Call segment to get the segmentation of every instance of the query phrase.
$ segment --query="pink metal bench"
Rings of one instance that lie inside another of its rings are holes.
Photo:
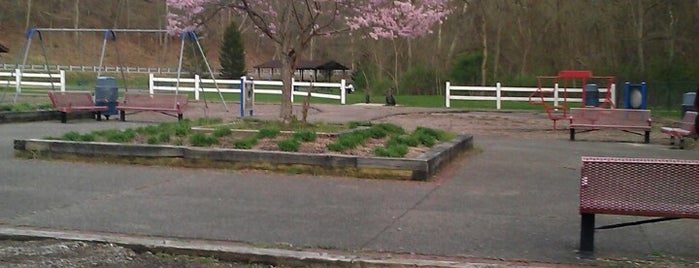
[[[577,130],[582,130],[578,132],[585,132],[606,129],[614,129],[644,136],[644,143],[650,143],[651,119],[650,110],[622,109],[583,108],[571,108],[569,117],[570,141],[575,140],[575,135]],[[634,131],[643,131],[643,134]]]
[[[108,110],[108,106],[96,106],[91,92],[83,91],[63,91],[59,92],[55,91],[49,91],[49,97],[55,110],[61,112],[61,123],[67,123],[67,114],[75,112],[89,112],[93,113],[97,121],[101,121],[101,113]]]
[[[679,138],[679,146],[682,150],[684,147],[684,138],[692,136],[696,134],[695,120],[697,116],[697,112],[687,111],[683,117],[678,127],[662,127],[660,132],[665,133],[670,135],[671,145],[674,145],[675,136]]]
[[[188,102],[188,95],[170,94],[153,94],[131,93],[125,93],[123,101],[115,108],[120,111],[120,120],[125,122],[126,115],[126,111],[140,112],[145,111],[159,112],[167,115],[176,116],[180,122],[183,118],[183,112]]]
[[[699,219],[699,160],[593,157],[583,157],[580,182],[580,204],[579,211],[581,215],[580,250],[584,252],[592,252],[594,248],[594,235],[595,229],[607,229],[680,218],[690,218]],[[599,227],[595,227],[595,214],[604,214],[658,217],[662,218]]]

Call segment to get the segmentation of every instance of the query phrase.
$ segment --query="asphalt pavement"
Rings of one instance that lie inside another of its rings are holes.
[[[392,181],[208,169],[197,169],[22,159],[13,157],[13,140],[19,138],[40,138],[73,130],[86,131],[110,128],[126,128],[145,124],[141,122],[74,120],[65,125],[58,122],[0,124],[0,227],[29,227],[38,229],[112,233],[130,235],[239,242],[266,247],[278,245],[359,252],[384,252],[552,263],[581,264],[588,258],[577,253],[579,233],[578,188],[581,156],[603,156],[699,159],[696,151],[671,149],[666,145],[614,142],[569,142],[565,134],[554,140],[518,139],[504,137],[474,136],[474,143],[478,153],[465,155],[450,165],[431,182]],[[597,231],[594,258],[635,259],[668,256],[699,264],[699,221],[682,219],[665,222]],[[352,113],[324,110],[314,114],[324,120],[344,121],[391,116],[385,113]],[[599,225],[639,219],[634,217],[601,215],[597,217]],[[409,107],[392,113],[411,113]]]

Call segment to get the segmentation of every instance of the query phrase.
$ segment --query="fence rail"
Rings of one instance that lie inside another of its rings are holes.
[[[169,77],[157,77],[153,74],[149,74],[149,90],[152,95],[158,91],[174,92],[173,91],[194,93],[195,100],[199,100],[201,93],[218,93],[219,91],[223,94],[240,94],[241,90],[240,86],[241,80],[220,79],[216,79],[214,84],[214,79],[203,79],[197,75],[193,78],[179,78],[179,88],[177,84],[178,79]],[[294,102],[294,96],[306,96],[310,88],[315,89],[311,91],[311,97],[339,100],[341,104],[346,104],[346,82],[344,79],[337,83],[311,82],[298,82],[292,79],[292,88],[294,89],[290,100]],[[252,80],[254,87],[254,94],[267,94],[282,95],[282,81]],[[218,83],[218,89],[215,87]]]
[[[14,87],[17,94],[21,94],[23,89],[45,89],[65,91],[66,87],[65,71],[61,70],[57,73],[38,73],[24,72],[16,68],[13,72],[0,72],[0,87]]]
[[[530,101],[529,94],[536,92],[539,89],[535,87],[504,87],[498,82],[495,87],[477,86],[452,86],[450,82],[446,82],[445,104],[447,108],[451,107],[451,100],[479,101],[494,101],[496,109],[500,110],[503,101],[511,101],[526,102]],[[564,101],[578,103],[582,103],[582,88],[567,88],[566,92],[569,94],[567,97],[561,96],[563,89],[559,88],[559,84],[555,84],[553,88],[543,88],[541,89],[547,97],[543,97],[545,102],[552,102],[554,106],[558,106],[559,102]],[[611,99],[616,101],[615,87],[613,83],[610,89],[604,88],[599,88],[600,93],[605,93],[611,90]],[[605,101],[601,97],[600,101]],[[525,94],[528,96],[521,96]]]
[[[21,68],[25,71],[46,71],[47,67],[51,71],[58,71],[60,70],[72,72],[98,72],[119,73],[123,69],[125,73],[130,73],[147,74],[151,73],[170,74],[177,74],[177,68],[151,67],[130,67],[108,66],[102,66],[101,68],[98,66],[74,65],[25,65]],[[0,66],[0,70],[14,70],[20,68],[21,66],[14,64],[1,63]]]

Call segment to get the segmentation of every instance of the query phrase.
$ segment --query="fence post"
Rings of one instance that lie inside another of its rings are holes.
[[[194,81],[195,100],[199,100],[200,98],[200,89],[201,91],[200,85],[201,87],[200,83],[201,79],[199,75],[197,74],[195,74]]]
[[[340,90],[341,100],[340,100],[342,105],[346,104],[346,83],[345,79],[341,79],[340,86]]]
[[[499,110],[501,109],[501,84],[502,83],[498,82],[496,84],[496,109]]]
[[[558,107],[559,105],[559,88],[558,83],[555,83],[554,86],[554,103],[554,107]]]
[[[22,77],[21,79],[22,74],[20,69],[15,69],[15,76],[16,92],[17,94],[21,93],[21,83]]]
[[[65,92],[66,90],[66,83],[65,74],[65,70],[60,70],[60,80],[61,92]]]
[[[446,104],[446,108],[450,108],[450,83],[451,82],[447,81],[445,86],[446,90],[445,94],[446,98],[445,102]]]
[[[151,95],[153,91],[155,86],[154,79],[154,75],[153,73],[149,73],[149,92],[151,92]]]
[[[611,95],[612,107],[616,108],[616,84],[614,83],[612,83],[611,88]]]

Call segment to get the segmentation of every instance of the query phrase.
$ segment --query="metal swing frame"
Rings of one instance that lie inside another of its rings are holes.
[[[167,30],[151,29],[87,29],[81,28],[77,29],[63,28],[31,28],[25,35],[26,39],[23,48],[23,58],[21,66],[18,58],[16,68],[20,70],[20,76],[23,73],[31,46],[34,35],[38,35],[44,61],[44,68],[51,80],[52,75],[48,67],[48,57],[43,42],[42,32],[104,32],[104,36],[99,63],[99,67],[97,77],[101,76],[108,40],[111,38],[115,45],[115,49],[117,56],[117,62],[124,83],[125,91],[128,91],[127,81],[122,63],[117,41],[117,37],[116,33],[167,33]],[[213,72],[207,59],[202,47],[196,34],[190,31],[181,33],[181,44],[178,65],[177,78],[175,94],[179,94],[179,89],[182,69],[184,48],[185,44],[185,39],[192,41],[196,46],[200,55],[203,59],[211,76],[218,93],[227,112],[229,111],[228,107],[216,80]],[[20,92],[16,92],[13,101],[14,105]],[[51,90],[56,91],[53,83],[51,81]]]

